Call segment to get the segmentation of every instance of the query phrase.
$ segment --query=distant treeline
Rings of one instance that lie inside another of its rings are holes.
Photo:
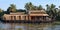
[[[46,8],[46,9],[41,6],[43,5],[36,6],[31,3],[32,2],[27,2],[29,3],[26,3],[24,8],[26,9],[16,9],[16,5],[14,4],[10,4],[10,5],[7,9],[7,11],[5,11],[0,8],[0,18],[5,14],[9,14],[11,12],[26,12],[28,10],[45,10],[46,12],[52,20],[55,19],[53,20],[58,20],[59,22],[60,18],[60,5],[59,8],[56,8],[56,5],[53,4],[49,5],[47,3]]]

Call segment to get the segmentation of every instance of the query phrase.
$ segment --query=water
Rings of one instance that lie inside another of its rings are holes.
[[[48,23],[44,23],[36,24],[38,23],[34,24],[22,23],[1,23],[0,21],[0,30],[60,30],[60,24]]]

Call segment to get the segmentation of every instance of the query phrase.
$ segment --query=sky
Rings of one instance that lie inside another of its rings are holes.
[[[57,8],[59,5],[60,7],[60,0],[0,0],[0,8],[4,10],[5,12],[10,5],[11,4],[15,4],[17,9],[24,9],[25,4],[29,2],[32,2],[32,4],[38,6],[38,5],[42,5],[44,9],[45,7],[46,9],[46,4],[47,4],[51,5],[49,4],[55,4]]]

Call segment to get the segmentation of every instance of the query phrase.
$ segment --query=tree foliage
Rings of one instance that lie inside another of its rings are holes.
[[[49,4],[46,5],[47,9],[46,10],[48,14],[49,14],[52,19],[56,19],[57,15],[58,11],[57,13],[58,8],[57,10],[54,4],[48,5]]]
[[[2,9],[0,7],[0,17],[4,16],[2,15],[4,14]]]
[[[12,12],[16,12],[16,5],[12,4],[11,3],[10,7],[8,7],[7,11],[8,13]]]
[[[42,10],[43,8],[40,4],[38,7],[38,10]]]
[[[25,9],[30,10],[42,10],[43,8],[41,5],[37,6],[34,5],[30,2],[25,4]]]
[[[0,7],[0,13],[3,12],[3,11]]]
[[[33,9],[33,5],[30,1],[29,3],[26,3],[25,8],[27,10],[32,10]]]

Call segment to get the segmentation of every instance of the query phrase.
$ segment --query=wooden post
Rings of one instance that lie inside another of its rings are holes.
[[[22,21],[22,17],[21,15],[21,19]]]
[[[31,16],[29,16],[29,20],[31,20]]]

